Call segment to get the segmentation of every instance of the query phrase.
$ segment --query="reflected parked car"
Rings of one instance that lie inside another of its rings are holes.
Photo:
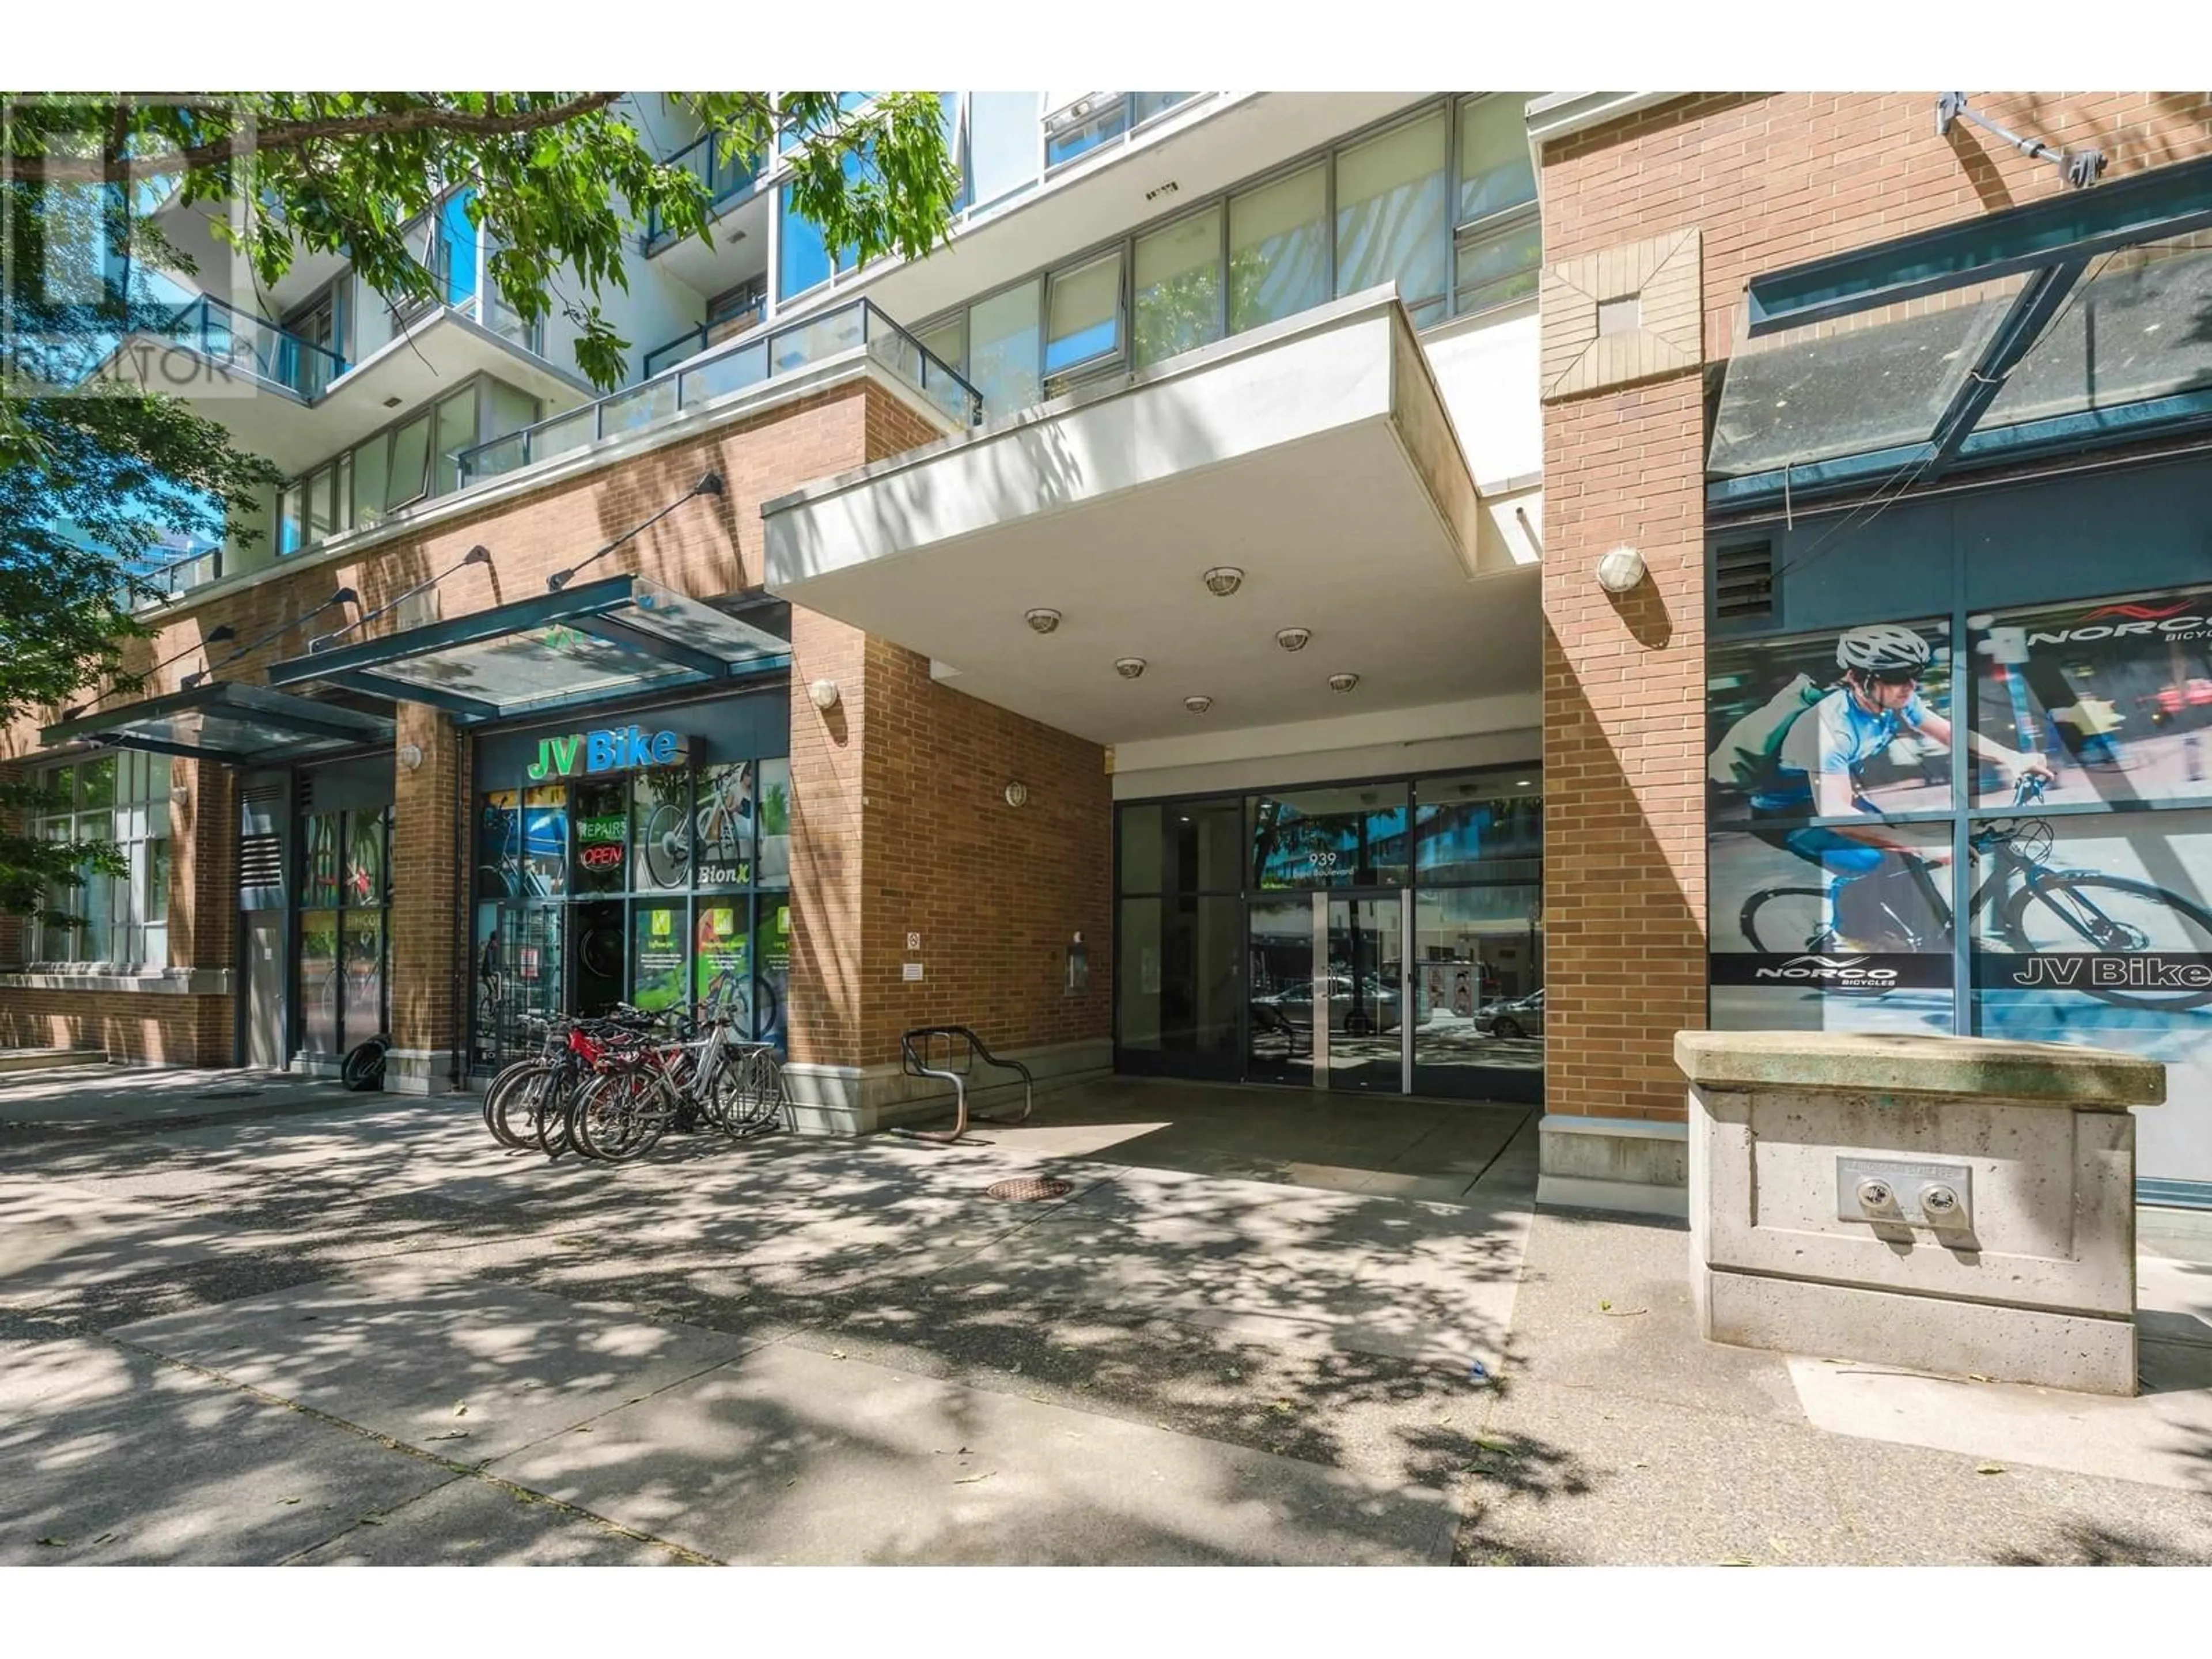
[[[1506,1040],[1542,1036],[1545,993],[1541,988],[1524,997],[1492,1002],[1477,1012],[1474,1022],[1478,1032]]]
[[[1328,976],[1330,1029],[1357,1035],[1395,1030],[1401,1019],[1399,988],[1371,975],[1362,979],[1356,999],[1351,977],[1339,975]],[[1278,1013],[1293,1027],[1310,1030],[1313,1022],[1314,984],[1310,981],[1298,981],[1275,992],[1253,998],[1253,1007],[1261,1019]]]

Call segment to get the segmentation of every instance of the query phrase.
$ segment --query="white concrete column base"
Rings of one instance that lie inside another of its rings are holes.
[[[1539,1177],[1536,1198],[1539,1206],[1587,1209],[1681,1219],[1688,1216],[1687,1124],[1644,1120],[1547,1115],[1539,1122]]]
[[[1969,1364],[1978,1373],[2012,1382],[2079,1392],[2131,1396],[2136,1390],[2138,1360],[2135,1321],[1899,1293],[1858,1286],[1803,1282],[1697,1267],[1693,1271],[1693,1299],[1704,1336],[1720,1343],[1824,1358],[1844,1358],[1958,1376]]]
[[[443,1095],[453,1091],[454,1054],[451,1050],[416,1051],[394,1048],[386,1050],[384,1086],[386,1092],[420,1097]]]
[[[782,1069],[791,1118],[798,1133],[857,1136],[897,1126],[947,1121],[955,1106],[952,1087],[936,1079],[908,1076],[896,1061],[860,1067],[789,1061]],[[1000,1057],[1021,1061],[1033,1073],[1040,1111],[1048,1091],[1111,1075],[1112,1048],[1109,1038],[1006,1051]],[[970,1115],[1018,1109],[1024,1088],[1018,1075],[982,1066],[979,1060],[969,1081]]]

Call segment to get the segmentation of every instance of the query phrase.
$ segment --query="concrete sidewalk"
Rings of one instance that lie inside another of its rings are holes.
[[[670,1140],[643,1163],[611,1170],[503,1152],[482,1132],[472,1103],[327,1093],[295,1112],[26,1143],[0,1178],[0,1561],[1792,1563],[2212,1559],[2212,1231],[2185,1218],[2145,1229],[2145,1396],[2105,1401],[1713,1347],[1691,1329],[1680,1229],[1534,1209],[1533,1112],[1124,1082],[1046,1096],[1032,1126],[981,1127],[975,1143]],[[986,1189],[1012,1174],[1055,1174],[1071,1187],[1056,1202],[1002,1203]],[[207,1091],[197,1073],[145,1092],[151,1100]],[[86,1098],[31,1109],[91,1114]]]

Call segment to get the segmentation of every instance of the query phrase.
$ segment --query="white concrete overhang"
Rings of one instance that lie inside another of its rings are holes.
[[[769,590],[932,658],[938,675],[962,691],[1097,742],[1118,744],[1216,728],[1265,726],[1534,690],[1540,683],[1537,563],[1483,528],[1484,503],[1406,313],[1387,287],[1343,300],[766,503]],[[1217,599],[1201,576],[1217,565],[1243,569],[1241,590]],[[1040,635],[1024,619],[1032,607],[1060,611],[1058,629]],[[1304,650],[1285,651],[1276,635],[1289,627],[1311,630]],[[1145,659],[1139,678],[1116,673],[1117,659]],[[1360,677],[1348,695],[1328,684],[1344,672]],[[1203,715],[1185,710],[1193,695],[1213,700]]]
[[[589,386],[452,308],[441,307],[331,380],[313,401],[251,372],[250,359],[227,360],[161,335],[133,332],[95,372],[98,375],[169,394],[227,430],[238,447],[266,459],[291,476],[320,463],[481,372],[489,374],[543,400],[549,415],[587,399]]]

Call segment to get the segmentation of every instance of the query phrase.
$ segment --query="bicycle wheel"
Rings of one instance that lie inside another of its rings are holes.
[[[1740,915],[1740,929],[1753,951],[1764,954],[1785,954],[1807,951],[1827,927],[1829,895],[1823,889],[1782,887],[1757,893],[1746,902]]]
[[[346,1057],[342,1068],[342,1082],[347,1090],[352,1091],[381,1091],[385,1076],[387,1042],[380,1036],[368,1039],[354,1048]]]
[[[535,1147],[536,1112],[552,1066],[541,1060],[515,1063],[501,1071],[486,1091],[484,1114],[487,1127],[502,1145],[519,1151]]]
[[[573,1115],[574,1139],[579,1150],[601,1161],[618,1164],[639,1157],[655,1145],[667,1125],[653,1079],[641,1070],[604,1073],[579,1095]]]
[[[689,861],[688,824],[684,813],[673,805],[665,804],[654,809],[647,820],[644,836],[643,855],[652,885],[664,890],[682,884]]]
[[[573,1103],[577,1091],[577,1071],[573,1064],[556,1063],[538,1108],[536,1121],[536,1145],[549,1158],[556,1159],[574,1146]]]
[[[2212,959],[2212,913],[2154,885],[2091,871],[2057,871],[2034,877],[2012,897],[2004,914],[2005,934],[2018,951],[2054,954],[2184,956]],[[2092,970],[2083,972],[2078,989],[2115,1006],[2164,1012],[2188,1011],[2212,1002],[2212,988],[2152,984],[2097,984]]]

